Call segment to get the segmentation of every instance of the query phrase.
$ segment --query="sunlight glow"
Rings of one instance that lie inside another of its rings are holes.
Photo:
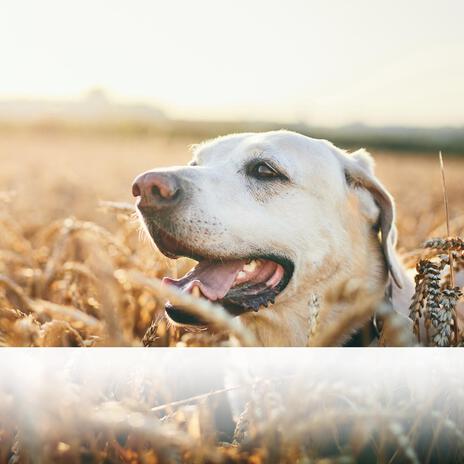
[[[342,1],[270,0],[236,1],[200,0],[193,2],[178,0],[114,0],[110,2],[102,0],[2,0],[0,4],[0,98],[25,97],[76,98],[89,88],[100,86],[120,101],[142,101],[159,105],[171,116],[183,118],[257,118],[293,121],[300,120],[316,125],[337,125],[360,121],[371,124],[414,125],[464,125],[464,29],[461,23],[464,16],[464,3],[458,0],[438,2],[371,2],[366,0]]]

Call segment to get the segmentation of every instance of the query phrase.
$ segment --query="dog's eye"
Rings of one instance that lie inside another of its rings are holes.
[[[249,174],[253,177],[260,179],[268,179],[273,178],[280,177],[280,173],[272,166],[266,162],[260,162],[250,167]]]

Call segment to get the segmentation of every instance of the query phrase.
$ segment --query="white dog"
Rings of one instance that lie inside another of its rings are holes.
[[[317,312],[317,329],[324,330],[349,311],[351,302],[343,300],[332,302],[329,310],[324,310],[328,295],[349,282],[360,282],[366,298],[380,303],[391,290],[395,308],[406,316],[413,287],[398,261],[395,251],[395,210],[392,198],[375,176],[371,157],[364,149],[348,154],[327,141],[315,139],[287,131],[275,131],[263,133],[248,133],[224,136],[194,147],[193,159],[189,166],[153,170],[139,175],[133,185],[133,193],[138,199],[137,205],[149,234],[162,252],[169,257],[188,256],[200,262],[193,270],[181,279],[165,279],[166,283],[221,304],[254,333],[261,346],[306,346],[311,322]],[[167,305],[166,314],[175,323],[192,325],[203,323],[181,309]]]

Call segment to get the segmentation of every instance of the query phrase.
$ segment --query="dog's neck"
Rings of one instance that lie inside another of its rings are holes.
[[[318,334],[323,333],[326,329],[340,320],[340,316],[354,309],[349,302],[342,301],[328,302],[331,297],[313,290],[306,299],[292,299],[262,310],[256,313],[249,313],[240,317],[242,324],[252,331],[259,346],[315,346],[319,345],[314,340]],[[371,315],[369,314],[356,325],[350,325],[347,331],[339,334],[334,345],[341,345],[350,338],[353,332],[360,328]],[[382,298],[375,296],[380,304]]]
[[[360,300],[371,303],[370,310],[383,301],[388,283],[388,277],[384,260],[375,232],[365,224],[362,229],[352,230],[348,238],[352,249],[330,255],[316,272],[307,273],[316,277],[308,278],[297,278],[298,283],[295,289],[290,289],[285,298],[278,299],[274,305],[254,313],[248,313],[240,317],[241,322],[255,334],[259,346],[311,346],[318,343],[319,336],[330,328],[341,324],[340,331],[336,338],[332,338],[330,344],[341,345],[370,318],[371,314],[365,312],[364,317],[355,318]],[[347,314],[353,314],[353,323],[347,318]],[[359,233],[365,238],[360,240]]]
[[[414,289],[413,279],[404,273],[404,288],[400,289],[391,283],[391,279],[383,279],[378,273],[378,269],[382,264],[382,256],[378,255],[373,262],[372,268],[366,269],[364,273],[350,275],[349,272],[337,279],[329,278],[325,281],[325,285],[316,285],[310,289],[305,289],[304,293],[296,292],[293,296],[270,307],[261,310],[257,313],[249,313],[240,317],[241,322],[254,333],[258,346],[318,346],[317,341],[322,339],[318,336],[330,327],[339,324],[342,317],[357,312],[360,308],[351,301],[342,299],[334,302],[329,302],[334,292],[330,288],[343,288],[343,281],[346,285],[344,289],[350,291],[350,282],[356,281],[365,283],[364,291],[369,290],[363,296],[371,301],[372,313],[367,313],[354,324],[349,324],[331,344],[338,346],[344,346],[351,338],[365,323],[369,324],[374,310],[383,303],[391,304],[396,313],[400,315],[403,325],[409,327],[411,322],[408,318],[409,306]],[[362,337],[363,345],[367,341]],[[393,290],[391,296],[389,290]]]

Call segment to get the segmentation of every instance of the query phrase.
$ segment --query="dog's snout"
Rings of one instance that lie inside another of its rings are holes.
[[[136,178],[132,186],[132,192],[135,197],[140,197],[138,206],[142,208],[145,207],[159,209],[171,207],[177,203],[181,195],[181,186],[179,180],[173,173],[152,172],[147,172]]]

